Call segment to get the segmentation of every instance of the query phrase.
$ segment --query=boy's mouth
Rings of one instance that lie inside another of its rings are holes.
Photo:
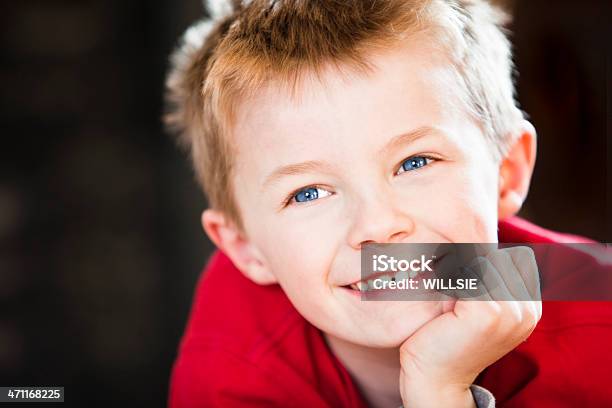
[[[421,271],[409,270],[411,271],[385,272],[381,272],[373,273],[356,282],[341,286],[354,291],[363,292],[367,292],[372,290],[380,290],[380,282],[378,289],[374,285],[374,281],[379,279],[386,282],[395,281],[396,282],[407,279],[418,279],[423,278],[432,274],[430,271]],[[445,254],[434,259],[433,264],[434,266],[444,258]]]
[[[420,275],[422,275],[427,272],[407,271],[399,271],[395,273],[389,272],[379,273],[375,273],[368,276],[368,277],[348,285],[343,286],[356,291],[365,292],[376,289],[373,282],[379,279],[383,281],[399,281],[407,279],[416,279]]]

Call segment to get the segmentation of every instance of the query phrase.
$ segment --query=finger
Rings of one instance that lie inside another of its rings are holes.
[[[506,286],[504,281],[499,272],[488,258],[482,257],[477,257],[475,265],[471,266],[471,268],[478,268],[478,273],[481,277],[481,281],[483,286],[491,300],[512,300],[514,299]]]
[[[541,288],[539,272],[534,252],[529,246],[517,246],[507,248],[507,251],[526,285],[529,294],[530,306],[537,323],[540,319],[542,315]]]
[[[487,257],[496,269],[503,281],[511,296],[511,297],[504,300],[531,300],[528,290],[521,274],[518,270],[510,255],[505,248],[499,250],[490,252]]]
[[[486,275],[486,270],[489,266],[487,265],[486,258],[481,257],[477,257],[473,259],[466,265],[460,269],[462,278],[471,279],[477,279],[477,285],[478,291],[474,292],[465,290],[460,291],[456,291],[458,296],[461,300],[478,301],[493,301],[491,294],[491,290],[497,285],[489,283],[490,286],[487,286],[487,281],[483,281],[483,276]]]
[[[541,288],[538,267],[534,253],[532,249],[526,246],[519,246],[515,247],[511,247],[506,249],[526,285],[531,300],[541,301]]]
[[[476,254],[476,256],[480,256],[485,257],[490,253],[498,249],[498,244],[494,243],[473,243],[475,244],[471,244]]]

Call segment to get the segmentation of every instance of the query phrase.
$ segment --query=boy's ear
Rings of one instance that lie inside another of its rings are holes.
[[[229,220],[222,212],[211,209],[207,209],[202,214],[201,221],[204,230],[214,244],[225,253],[239,270],[247,277],[256,283],[262,285],[272,284],[277,282],[276,278],[268,267],[263,256],[260,252],[245,236],[234,223]]]
[[[514,215],[518,212],[527,196],[536,158],[536,131],[532,124],[526,120],[523,120],[521,126],[518,130],[519,134],[513,138],[515,141],[507,153],[502,159],[500,166],[499,188],[498,211],[498,217],[500,220]]]

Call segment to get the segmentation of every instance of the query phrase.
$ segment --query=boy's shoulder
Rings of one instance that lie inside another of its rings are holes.
[[[360,406],[361,399],[346,370],[329,349],[321,332],[305,320],[296,310],[278,285],[260,286],[247,279],[222,251],[214,251],[198,283],[189,319],[173,369],[170,387],[169,406],[176,407],[256,405],[261,406],[280,406],[295,405],[296,392],[304,406]]]
[[[542,243],[596,243],[592,240],[581,236],[553,231],[539,226],[519,217],[512,217],[500,221],[498,225],[498,237],[500,242],[517,243],[531,243],[535,244]]]
[[[612,364],[612,355],[609,351],[609,346],[612,342],[612,301],[588,301],[588,294],[596,294],[589,285],[576,285],[576,279],[595,280],[599,271],[606,288],[611,286],[609,248],[594,241],[579,236],[551,231],[516,217],[500,222],[499,234],[500,242],[539,244],[533,247],[543,281],[543,314],[540,322],[528,340],[484,371],[478,383],[493,392],[497,400],[505,406],[519,406],[534,405],[544,401],[546,406],[602,406],[612,404],[612,391],[608,386]],[[572,297],[571,288],[587,288],[590,292],[583,296],[576,296],[580,301],[560,301]],[[555,301],[546,299],[560,299]]]
[[[612,260],[610,247],[583,237],[551,231],[535,225],[523,219],[514,218],[500,222],[499,229],[500,242],[513,243],[525,243],[533,249],[540,273],[543,305],[543,315],[536,329],[536,333],[546,332],[550,335],[557,331],[565,331],[590,325],[612,328],[612,297],[608,291],[612,286]]]

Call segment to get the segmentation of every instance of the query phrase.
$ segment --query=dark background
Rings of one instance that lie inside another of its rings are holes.
[[[163,83],[168,54],[185,28],[203,14],[200,1],[140,0],[127,1],[93,0],[74,1],[44,0],[4,3],[0,14],[2,147],[0,151],[0,386],[65,385],[67,406],[165,406],[170,369],[188,313],[195,281],[212,247],[199,227],[199,214],[206,205],[192,177],[189,164],[161,127]],[[611,155],[607,123],[610,113],[607,101],[609,70],[609,10],[604,10],[605,1],[569,1],[523,0],[502,2],[515,12],[514,34],[520,100],[539,132],[539,156],[530,196],[521,215],[546,227],[610,242],[610,214],[606,198],[612,189],[606,164]]]

